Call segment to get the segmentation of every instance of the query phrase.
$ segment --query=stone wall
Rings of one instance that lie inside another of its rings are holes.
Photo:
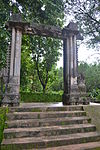
[[[88,106],[84,106],[84,109],[89,117],[93,120],[91,120],[92,122],[92,124],[96,125],[97,130],[100,131],[100,105],[91,105],[93,106],[90,105]]]

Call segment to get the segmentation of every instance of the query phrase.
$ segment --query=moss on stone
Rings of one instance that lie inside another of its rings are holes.
[[[91,118],[91,123],[95,125],[96,125],[97,130],[100,131],[100,106],[98,105],[89,106],[91,105],[87,106],[84,106],[84,109],[89,117]]]

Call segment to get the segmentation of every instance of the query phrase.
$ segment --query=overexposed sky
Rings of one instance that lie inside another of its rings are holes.
[[[91,63],[98,62],[100,56],[99,52],[94,50],[95,49],[90,48],[90,49],[86,47],[86,45],[85,44],[81,44],[79,48],[79,50],[78,57],[79,61],[84,61],[90,64]]]
[[[100,57],[100,56],[99,52],[97,52],[93,49],[92,48],[90,49],[87,48],[85,44],[81,44],[79,47],[78,52],[78,61],[84,61],[90,64],[91,63],[98,62],[98,60],[100,61],[99,59]],[[58,67],[63,67],[63,55],[63,51],[61,51],[62,55],[62,57],[60,57],[60,59],[57,63],[57,67],[60,68]]]

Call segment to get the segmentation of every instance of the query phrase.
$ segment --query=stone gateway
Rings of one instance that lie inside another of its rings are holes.
[[[7,84],[7,89],[3,97],[2,103],[3,105],[7,104],[13,106],[19,105],[20,101],[20,96],[19,92],[20,88],[20,77],[21,57],[21,48],[22,34],[27,34],[43,36],[47,37],[58,38],[63,40],[63,71],[64,87],[64,91],[62,100],[64,105],[79,104],[87,103],[85,99],[83,98],[87,96],[85,90],[80,90],[77,79],[78,77],[78,67],[77,44],[77,40],[81,40],[82,38],[80,35],[76,24],[72,22],[69,23],[69,25],[62,29],[60,27],[50,26],[39,24],[23,22],[21,18],[20,14],[16,14],[12,15],[11,20],[7,22],[6,26],[7,28],[11,33],[11,43],[8,50],[7,55],[7,66],[3,71],[3,76],[6,86]],[[82,82],[83,87],[80,88],[85,88],[84,84]]]

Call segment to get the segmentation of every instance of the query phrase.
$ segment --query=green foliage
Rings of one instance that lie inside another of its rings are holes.
[[[81,62],[79,66],[79,73],[82,72],[85,76],[86,83],[87,89],[88,92],[94,90],[92,89],[100,88],[100,64],[95,64],[97,63],[93,64],[88,64],[85,62]]]
[[[29,49],[29,45],[28,47],[26,42],[26,45],[25,42],[24,45],[22,45],[21,61],[21,91],[33,91],[37,92],[35,91],[39,92],[43,89],[42,88],[37,75],[37,70],[36,72],[34,61],[32,59],[31,53]],[[28,36],[27,36],[23,37],[24,42],[26,39],[28,43]]]
[[[0,108],[0,144],[2,142],[3,136],[3,132],[5,124],[6,116],[7,108]]]
[[[23,39],[22,51],[21,68],[21,91],[38,91],[38,92],[42,90],[42,89],[41,85],[46,87],[51,77],[51,73],[54,65],[57,61],[60,54],[58,50],[57,49],[59,46],[58,40],[56,40],[49,38],[48,39],[46,38],[32,37],[29,38],[29,36],[24,36]]]
[[[30,37],[30,49],[32,53],[31,54],[33,62],[34,60],[35,69],[37,70],[37,74],[40,82],[43,88],[43,92],[45,92],[48,81],[50,77],[50,72],[54,64],[56,64],[56,63],[58,59],[60,54],[58,50],[59,49],[61,44],[59,40],[54,39],[50,38],[41,37],[35,36],[37,37]]]
[[[37,73],[34,67],[34,63],[32,60],[31,64],[29,60],[26,59],[28,59],[28,56],[24,54],[22,58],[23,59],[27,60],[25,62],[26,63],[22,63],[22,66],[21,71],[23,74],[23,76],[21,76],[21,91],[24,92],[22,91],[27,92],[42,92],[42,89],[41,84],[37,75]],[[53,91],[58,91],[63,90],[63,70],[62,66],[61,68],[56,68],[56,66],[54,65],[49,73],[48,83],[47,84],[46,88],[46,92],[50,92],[49,93]]]
[[[93,89],[90,93],[90,96],[94,102],[95,101],[100,102],[100,89],[96,88],[97,89]]]
[[[58,102],[62,101],[62,92],[56,93],[44,93],[46,94],[40,93],[35,93],[25,92],[21,92],[21,101],[24,102],[48,102],[46,103],[51,102]]]
[[[100,0],[67,0],[65,5],[66,9],[65,10],[68,15],[68,13],[72,16],[73,14],[73,16],[77,22],[79,26],[80,30],[83,34],[83,35],[88,37],[88,41],[86,42],[91,46],[95,46],[93,45],[98,46],[96,45],[100,46]]]
[[[33,36],[35,37],[29,36],[24,36],[23,40],[22,51],[22,67],[24,67],[25,68],[21,68],[21,89],[23,89],[27,86],[27,92],[29,88],[30,89],[34,91],[36,86],[36,91],[41,91],[42,88],[43,90],[44,94],[47,88],[47,85],[50,78],[50,71],[51,71],[53,66],[58,60],[60,55],[59,50],[61,43],[60,41],[55,39],[43,37]],[[64,2],[60,0],[61,1],[45,0],[37,1],[33,0],[25,2],[17,0],[17,2],[16,4],[21,6],[21,12],[27,22],[28,21],[40,23],[57,26],[58,25],[62,27],[63,23],[64,13]],[[26,60],[30,62],[31,64],[30,66],[28,62],[28,66],[26,63]],[[25,55],[26,56],[28,57],[25,59],[23,59]],[[34,79],[38,80],[37,81],[37,83],[33,81],[35,81]],[[29,84],[31,81],[31,86],[28,86]],[[32,78],[27,78],[30,76]],[[41,82],[41,86],[40,84]]]
[[[95,99],[100,100],[100,63],[96,64],[97,63],[93,64],[88,64],[85,62],[81,62],[79,66],[79,73],[83,73],[85,77],[86,84],[87,92],[90,92],[90,95],[92,99]]]
[[[55,0],[57,1],[51,0],[43,0],[39,1],[33,0],[24,1],[20,0],[16,0],[17,2],[17,6],[21,6],[21,13],[22,13],[24,18],[28,21],[31,21],[39,23],[54,25],[57,25],[62,26],[63,22],[64,14],[64,2],[61,0]]]
[[[6,29],[5,25],[8,20],[9,20],[10,16],[11,13],[14,12],[18,12],[18,8],[19,10],[18,6],[17,8],[14,2],[10,0],[6,1],[7,0],[0,0],[0,71],[1,69],[1,68],[5,67],[6,63],[6,54],[9,43],[9,38],[10,36]]]
[[[47,89],[47,91],[58,91],[63,90],[63,68],[62,67],[58,68],[54,68],[56,67],[54,66],[51,71],[50,74],[50,78],[48,82]]]
[[[52,67],[52,65],[56,63],[58,59],[59,55],[59,40],[55,40],[51,38],[33,37],[24,36],[23,38],[22,53],[22,58],[21,79],[21,90],[24,90],[25,87],[28,92],[30,88],[33,91],[36,87],[36,91],[41,91],[42,87],[41,87],[42,84],[44,91],[46,88],[46,86],[49,79],[49,71],[51,71]],[[5,1],[7,0],[1,0],[0,3],[0,71],[6,64],[6,54],[9,43],[10,36],[5,27],[5,23],[10,19],[11,14],[16,13],[21,13],[22,16],[24,21],[26,21],[40,23],[51,25],[56,25],[62,27],[63,23],[64,13],[64,2],[61,0],[55,0],[57,1],[49,0],[43,0],[39,1],[33,0],[24,1],[18,0],[15,1],[11,0]],[[38,56],[38,64],[37,62],[34,56]],[[35,85],[34,86],[34,82],[37,78],[38,79],[35,83]],[[31,86],[29,86],[30,81],[31,82]],[[26,59],[23,59],[25,55]],[[39,73],[36,73],[36,69],[37,71]],[[39,41],[40,43],[40,48],[39,45]],[[41,85],[39,83],[40,80]],[[30,77],[30,78],[27,77],[31,76]]]

